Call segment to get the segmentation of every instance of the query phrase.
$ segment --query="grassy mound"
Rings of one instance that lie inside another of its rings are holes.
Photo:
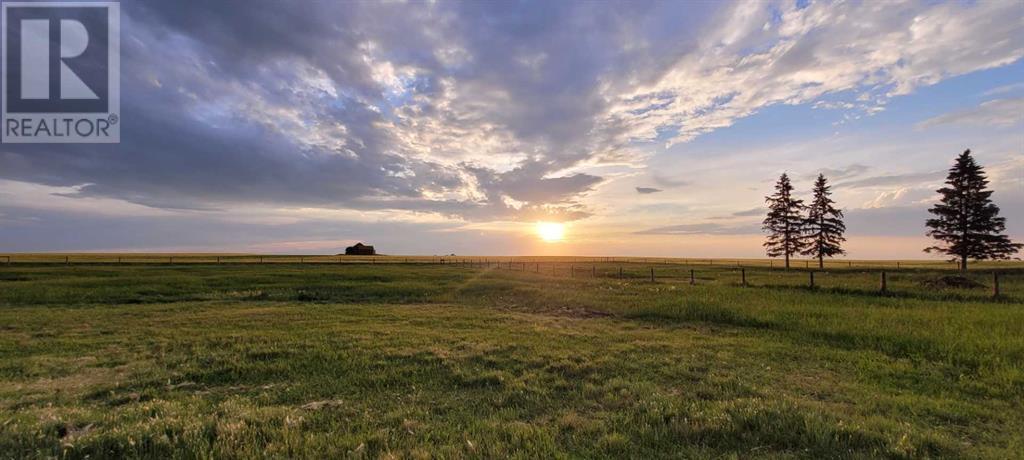
[[[921,283],[925,287],[935,289],[946,289],[950,288],[957,289],[971,289],[984,288],[985,285],[969,278],[963,276],[945,275],[939,277],[925,280]]]

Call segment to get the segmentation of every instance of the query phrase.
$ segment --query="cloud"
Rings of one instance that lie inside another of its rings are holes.
[[[921,186],[917,187],[899,187],[895,189],[881,192],[873,199],[862,205],[862,207],[867,209],[904,206],[927,203],[938,198],[933,187]]]
[[[925,206],[895,206],[863,209],[852,209],[844,211],[848,236],[920,236],[926,233],[925,222],[930,216]]]
[[[623,136],[647,140],[661,140],[668,133],[667,143],[685,142],[707,132],[732,125],[737,120],[772,104],[804,104],[826,95],[852,90],[870,95],[866,98],[881,106],[887,98],[910,93],[917,87],[934,84],[948,77],[1012,63],[1024,56],[1024,43],[1006,39],[1024,32],[1018,3],[1010,1],[922,5],[911,2],[883,7],[871,2],[817,2],[803,8],[795,2],[778,3],[741,2],[726,11],[695,52],[683,55],[659,78],[622,95],[605,120],[607,125],[620,127]]]
[[[862,164],[852,164],[845,167],[837,168],[820,168],[819,173],[824,175],[831,181],[841,180],[860,175],[870,170],[870,167]],[[818,174],[811,174],[804,177],[810,179],[815,179]]]
[[[915,126],[920,129],[924,129],[947,125],[971,125],[1005,127],[1021,124],[1024,119],[1024,98],[1014,98],[1012,99],[998,99],[985,102],[974,108],[952,112],[928,119]]]
[[[701,234],[718,235],[737,235],[756,234],[761,232],[760,227],[750,225],[738,226],[726,225],[714,223],[696,223],[694,224],[682,224],[653,228],[636,232],[635,234],[644,235],[697,235]]]
[[[652,177],[653,181],[660,186],[666,188],[676,188],[685,186],[690,184],[690,181],[681,179],[670,178],[659,174],[654,174]]]
[[[992,96],[1015,92],[1015,91],[1024,90],[1024,82],[1016,83],[1000,86],[986,91],[982,93],[982,96],[989,97],[987,96]]]
[[[720,215],[708,217],[709,220],[723,221],[724,220],[737,220],[737,218],[756,217],[761,217],[767,212],[765,207],[756,207],[750,209],[739,211],[726,215]]]
[[[925,183],[935,183],[940,182],[945,177],[945,173],[941,171],[933,172],[874,176],[856,180],[851,180],[837,183],[834,187],[837,189],[849,189],[879,187],[886,187],[915,185]]]
[[[735,212],[731,216],[738,217],[743,217],[760,216],[766,213],[765,207],[758,207],[752,208],[747,210]]]
[[[1023,32],[1016,2],[876,5],[872,2],[814,3],[802,9],[793,2],[740,2],[717,11],[714,3],[628,2],[613,5],[585,2],[532,2],[317,3],[300,7],[280,1],[249,9],[221,1],[165,2],[122,3],[122,143],[117,145],[5,145],[0,148],[0,178],[72,189],[68,197],[121,200],[161,209],[209,209],[228,213],[245,206],[399,212],[438,215],[473,221],[584,218],[593,214],[583,199],[606,179],[579,167],[606,164],[644,164],[646,142],[685,142],[776,104],[807,104],[845,91],[871,96],[857,103],[876,107],[891,98],[955,75],[1009,64],[1024,55],[1024,44],[1007,39]],[[663,189],[687,185],[686,181],[653,175],[654,184]]]
[[[651,194],[656,193],[664,191],[662,190],[657,188],[645,187],[635,187],[637,193],[642,194]]]
[[[392,221],[381,222],[335,221],[327,219],[307,218],[292,222],[271,223],[245,222],[227,218],[222,214],[190,213],[156,216],[107,216],[84,212],[64,212],[16,207],[0,207],[0,239],[6,242],[15,241],[21,251],[63,251],[106,250],[112,252],[128,251],[191,252],[262,252],[304,254],[336,254],[357,240],[375,244],[379,251],[391,254],[424,253],[428,254],[471,253],[474,244],[504,248],[511,244],[506,235],[483,235],[463,229],[452,223]],[[428,246],[409,235],[427,235]]]

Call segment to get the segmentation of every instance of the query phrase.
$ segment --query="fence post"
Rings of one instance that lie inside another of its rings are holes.
[[[805,269],[808,268],[809,268],[809,260],[807,261],[805,261]]]
[[[596,266],[592,266],[592,278],[596,278]]]
[[[900,262],[898,261],[897,260],[896,265],[897,270],[901,269],[900,268]]]
[[[650,269],[650,276],[651,282],[655,282],[655,278],[654,269],[652,266]]]
[[[690,285],[695,285],[695,280],[694,269],[690,269]]]
[[[570,277],[573,278],[574,278],[574,266],[572,265],[570,265]]]
[[[999,273],[997,272],[993,272],[993,298],[998,298],[1000,295],[999,277]]]
[[[69,256],[65,256],[65,264],[68,265],[69,265]]]
[[[744,287],[748,286],[747,285],[747,283],[745,275],[745,268],[741,268],[741,285]]]
[[[885,293],[887,292],[887,283],[886,272],[882,270],[880,278],[880,292]]]
[[[814,271],[810,271],[809,274],[809,287],[813,289],[815,287],[814,280]]]
[[[120,264],[121,262],[122,257],[121,259],[120,255],[117,259],[117,263]],[[8,259],[9,261],[9,258]]]
[[[621,279],[623,278],[623,269],[620,265],[619,269],[618,278]]]
[[[216,260],[218,264],[221,263],[221,257],[219,256],[217,256]]]

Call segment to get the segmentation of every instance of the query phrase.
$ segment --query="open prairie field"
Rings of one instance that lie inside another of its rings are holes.
[[[432,258],[379,258],[377,263],[331,263],[332,259],[288,260],[267,257],[264,264],[216,262],[217,255],[153,255],[153,260],[120,260],[115,255],[69,255],[68,265],[22,260],[0,265],[0,457],[110,458],[115,457],[236,458],[259,456],[320,458],[441,457],[834,458],[1019,457],[1024,448],[1024,268],[1018,263],[978,266],[972,288],[950,286],[948,265],[837,263],[813,275],[808,269],[770,270],[766,261],[595,258],[529,259],[449,257],[442,266]],[[994,271],[999,273],[1001,297],[992,298]],[[884,269],[887,292],[879,292]]]

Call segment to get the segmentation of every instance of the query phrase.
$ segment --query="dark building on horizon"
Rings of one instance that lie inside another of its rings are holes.
[[[376,255],[375,248],[371,245],[365,245],[359,242],[354,245],[347,247],[345,250],[345,255]]]

